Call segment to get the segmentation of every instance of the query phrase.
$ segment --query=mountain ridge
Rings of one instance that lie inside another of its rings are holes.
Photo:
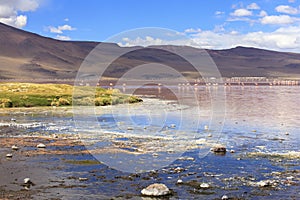
[[[117,44],[86,41],[61,41],[22,30],[0,23],[0,80],[21,79],[75,79],[78,70],[85,57],[99,44],[105,45],[105,51],[101,52],[104,56],[106,51],[115,51],[125,47],[118,46]],[[218,67],[222,76],[227,77],[237,76],[300,77],[300,53],[281,52],[270,50],[238,46],[234,48],[219,50],[206,50]],[[137,53],[130,57],[124,57],[114,64],[119,70],[109,70],[105,75],[108,77],[120,77],[124,71],[131,69],[134,64],[143,63],[140,59],[144,59],[148,62],[155,61],[159,61],[167,58],[168,53],[159,53],[153,52],[147,56],[147,52],[141,51],[146,54]],[[170,60],[165,64],[172,64],[172,67],[180,72],[189,73],[189,68],[181,61]],[[191,47],[177,46],[171,45],[175,48],[183,48],[186,53],[191,56],[198,56],[199,49]],[[167,49],[168,45],[161,47]],[[128,47],[134,49],[137,47]]]

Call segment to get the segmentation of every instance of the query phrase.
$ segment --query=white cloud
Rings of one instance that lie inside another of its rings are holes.
[[[134,46],[141,45],[139,46],[160,45],[181,45],[192,46],[197,48],[214,49],[225,49],[232,48],[238,46],[254,47],[259,48],[275,50],[281,51],[300,52],[300,25],[298,26],[290,26],[278,29],[272,32],[265,32],[259,31],[255,32],[251,32],[243,34],[236,31],[227,32],[223,32],[207,31],[203,30],[198,33],[189,35],[191,39],[185,38],[183,37],[177,40],[169,41],[171,40],[164,40],[159,38],[155,38],[148,36],[144,38],[138,37],[134,39],[127,38],[123,38],[123,43],[117,43],[121,46]]]
[[[226,13],[221,11],[217,11],[216,10],[215,15],[222,15]]]
[[[27,22],[27,17],[24,13],[24,12],[35,11],[39,6],[39,4],[41,0],[1,0],[0,3],[0,22],[19,28],[26,26]],[[19,14],[19,12],[23,12],[23,14]]]
[[[61,34],[64,32],[62,31],[72,31],[77,29],[75,28],[74,28],[69,25],[65,25],[56,27],[50,26],[48,27],[50,32],[52,33],[56,33]]]
[[[259,10],[260,8],[256,3],[252,3],[248,5],[247,8],[247,9],[252,10]]]
[[[299,13],[299,9],[286,5],[279,5],[281,6],[277,6],[275,9],[276,11],[281,13],[290,14],[294,15]]]
[[[296,20],[296,18],[293,18],[287,15],[269,15],[271,16],[266,16],[261,19],[261,23],[264,24],[279,24],[277,25],[291,24],[295,22]]]
[[[60,40],[64,40],[67,41],[72,39],[68,36],[61,35],[57,35],[56,38],[56,39]]]
[[[16,19],[15,23],[17,27],[24,27],[27,23],[27,16],[21,15],[20,15],[16,17]]]
[[[262,12],[261,10],[259,16],[262,17],[264,17],[268,15],[266,11],[262,10]]]
[[[188,29],[187,29],[183,32],[186,33],[197,33],[203,31],[199,28],[195,29],[194,28],[190,28]]]
[[[289,3],[293,3],[297,1],[295,0],[288,0]]]
[[[232,14],[231,12],[231,16],[239,17],[252,16],[252,11],[250,11],[246,9],[240,8],[242,9],[236,9]]]

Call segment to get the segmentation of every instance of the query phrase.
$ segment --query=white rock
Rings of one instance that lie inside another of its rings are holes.
[[[268,180],[263,180],[256,183],[256,185],[260,187],[266,187],[271,185],[270,181]]]
[[[79,177],[79,181],[87,181],[89,179],[87,178]]]
[[[171,124],[170,126],[171,128],[175,128],[177,126],[175,124]]]
[[[182,184],[184,182],[182,181],[184,180],[180,179],[178,181],[177,179],[177,184]]]
[[[11,148],[13,149],[11,150],[18,150],[19,148],[15,145],[14,144]]]
[[[200,183],[200,188],[206,189],[210,187],[210,185],[206,183],[202,183],[201,185]]]
[[[227,195],[223,195],[221,199],[224,200],[228,200],[229,199]]]
[[[37,148],[46,148],[46,145],[42,143],[41,143],[37,145]]]
[[[235,150],[230,150],[230,153],[235,153]]]
[[[28,184],[32,182],[31,181],[30,178],[25,178],[24,180],[24,184]]]
[[[11,154],[6,154],[7,159],[8,158],[12,158],[14,156]]]
[[[209,129],[208,125],[205,125],[204,128],[204,130],[209,130]]]
[[[149,185],[146,189],[145,187],[141,192],[142,195],[151,196],[162,196],[167,195],[171,193],[169,189],[166,185],[157,183]]]

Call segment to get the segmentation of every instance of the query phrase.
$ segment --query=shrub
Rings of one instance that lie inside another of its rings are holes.
[[[3,98],[1,99],[0,100],[0,107],[5,108],[14,106],[13,105],[13,104],[11,100],[7,98]]]

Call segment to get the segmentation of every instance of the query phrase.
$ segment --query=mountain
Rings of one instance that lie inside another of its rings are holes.
[[[27,80],[46,79],[55,81],[65,79],[74,80],[81,64],[90,51],[94,49],[100,42],[61,41],[45,37],[8,26],[4,24],[0,23],[0,80],[5,81],[9,79]],[[222,75],[227,77],[238,76],[279,76],[300,77],[300,54],[296,53],[279,52],[261,49],[242,47],[231,48],[233,49],[219,50],[206,50],[216,64]],[[184,51],[186,55],[193,57],[200,56],[202,51],[196,48],[181,46],[159,46],[162,50],[155,50],[146,48],[135,51],[138,47],[133,47],[129,48],[132,52],[121,57],[116,60],[104,74],[108,77],[120,77],[125,72],[135,66],[151,62],[156,62],[166,64],[173,67],[182,73],[189,74],[193,70],[191,66],[183,60],[164,50],[171,48]],[[101,43],[104,47],[99,53],[104,56],[108,52],[117,52],[124,48],[112,43]]]

